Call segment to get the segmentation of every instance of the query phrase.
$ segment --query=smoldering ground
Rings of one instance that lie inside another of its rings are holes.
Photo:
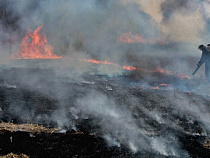
[[[66,84],[56,83],[53,85],[42,87],[41,89],[37,88],[38,92],[34,90],[30,91],[24,90],[20,87],[10,88],[10,92],[5,97],[7,104],[3,109],[7,111],[7,117],[12,121],[36,123],[43,124],[49,127],[59,127],[60,129],[71,130],[69,129],[80,130],[90,133],[96,133],[105,139],[110,147],[115,146],[119,147],[124,146],[130,149],[133,153],[137,154],[146,152],[168,156],[180,157],[181,156],[188,157],[188,152],[184,149],[181,135],[189,135],[194,136],[198,135],[208,137],[209,133],[209,126],[208,115],[209,113],[208,100],[202,96],[190,95],[187,93],[175,90],[142,90],[138,88],[132,88],[113,80],[107,81],[101,78],[99,83],[96,79],[98,75],[93,75],[90,82],[64,83]],[[85,123],[87,127],[81,127],[80,123]],[[107,89],[107,83],[112,89]],[[19,95],[15,94],[19,91]]]
[[[189,133],[193,135],[199,134],[204,135],[208,135],[209,122],[205,119],[209,112],[208,105],[199,99],[192,100],[185,94],[171,92],[175,94],[170,94],[163,97],[163,93],[159,96],[151,94],[146,100],[143,96],[137,97],[131,93],[124,91],[124,96],[120,96],[126,98],[123,103],[119,104],[119,98],[117,102],[113,102],[115,98],[107,97],[106,95],[94,92],[77,101],[79,108],[85,116],[94,116],[102,119],[98,123],[102,129],[108,135],[113,138],[109,140],[109,144],[125,144],[134,152],[143,151],[141,150],[151,151],[151,150],[166,156],[183,156],[187,157],[188,154],[182,148],[178,132]],[[200,129],[188,129],[183,126],[184,122],[190,126],[193,126],[196,121],[200,122]],[[161,96],[163,99],[161,103],[152,103],[151,100],[160,100]],[[173,129],[171,133],[169,129]],[[184,120],[179,120],[180,117]],[[114,93],[120,93],[115,91]]]
[[[207,43],[209,34],[208,30],[209,12],[208,14],[209,1],[201,1],[187,0],[183,1],[161,0],[154,2],[146,0],[114,1],[106,1],[94,0],[80,1],[66,0],[34,1],[20,0],[21,1],[7,1],[7,10],[11,13],[6,17],[19,19],[8,25],[16,27],[8,27],[2,22],[1,37],[1,54],[9,56],[18,51],[21,39],[29,29],[34,30],[37,26],[44,25],[44,30],[53,49],[55,54],[64,55],[64,59],[49,63],[49,61],[10,61],[2,71],[1,77],[5,83],[0,86],[8,88],[12,89],[16,95],[9,95],[3,99],[8,103],[1,108],[7,110],[7,117],[9,121],[14,121],[14,117],[18,121],[44,124],[48,126],[78,130],[81,122],[85,120],[90,122],[93,132],[99,132],[109,146],[125,146],[135,153],[147,151],[167,156],[188,157],[188,152],[184,148],[179,135],[184,134],[209,136],[209,125],[208,116],[209,112],[208,101],[202,95],[208,94],[208,90],[203,91],[203,86],[199,92],[200,96],[191,97],[182,91],[190,91],[189,85],[181,84],[184,88],[162,91],[158,94],[150,89],[145,91],[138,89],[130,90],[129,82],[116,83],[120,82],[117,77],[124,77],[124,70],[110,66],[93,65],[81,62],[77,59],[92,58],[111,61],[120,64],[127,64],[152,69],[160,65],[166,70],[182,72],[187,75],[193,70],[192,65],[187,59],[192,56],[199,59],[200,55],[197,51],[197,43]],[[132,44],[117,43],[117,37],[126,32],[131,32],[142,35],[145,39],[153,42]],[[44,105],[52,112],[46,113],[39,108]],[[13,41],[7,48],[4,38]],[[147,79],[143,78],[142,82],[146,83]],[[25,95],[17,95],[19,91]],[[187,81],[194,84],[194,80]],[[99,73],[106,76],[98,76]],[[112,78],[106,77],[111,74]],[[173,85],[173,80],[169,81]],[[25,89],[25,94],[21,91]],[[5,6],[2,0],[1,4]],[[35,98],[31,97],[35,94]]]

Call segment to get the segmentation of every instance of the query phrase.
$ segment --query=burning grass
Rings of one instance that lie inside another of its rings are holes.
[[[48,44],[48,41],[46,35],[43,33],[41,33],[41,29],[43,28],[43,25],[40,25],[34,32],[30,32],[26,34],[22,41],[20,46],[20,50],[15,54],[12,57],[12,58],[17,59],[59,59],[63,57],[53,54],[52,46]]]
[[[180,79],[191,79],[191,76],[185,75],[181,73],[182,74],[178,73],[178,74],[171,71],[167,70],[164,69],[159,66],[158,66],[153,70],[145,70],[141,68],[135,67],[134,66],[122,65],[115,63],[106,61],[102,61],[93,59],[83,59],[79,61],[86,62],[96,64],[110,65],[114,67],[119,67],[117,68],[129,71],[136,71],[134,72],[138,74],[140,73],[147,74],[145,73],[150,74],[152,74],[149,76],[152,76],[154,74],[159,74],[163,75],[172,76],[176,77]]]

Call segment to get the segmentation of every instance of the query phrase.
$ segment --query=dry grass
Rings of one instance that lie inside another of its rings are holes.
[[[204,147],[208,149],[210,149],[210,139],[206,139],[206,141],[204,143]]]
[[[19,154],[9,153],[9,154],[2,156],[0,156],[0,158],[28,158],[30,157],[24,154]]]
[[[39,133],[43,132],[48,133],[54,133],[58,132],[59,129],[55,128],[47,128],[41,125],[33,124],[25,123],[27,124],[20,124],[6,123],[2,122],[1,124],[0,122],[0,130],[6,130],[11,132],[22,131],[24,132]]]
[[[44,133],[60,133],[60,129],[56,128],[47,128],[41,125],[35,124],[28,124],[30,123],[23,124],[19,124],[7,123],[3,122],[1,123],[0,124],[0,134],[1,134],[3,130],[9,131],[12,132],[17,132],[17,131],[33,133],[37,133],[39,134],[43,132]],[[71,134],[81,135],[83,135],[85,134],[81,131],[76,131]],[[92,132],[94,133],[89,133],[89,135],[93,135],[91,136],[98,134],[97,132]]]

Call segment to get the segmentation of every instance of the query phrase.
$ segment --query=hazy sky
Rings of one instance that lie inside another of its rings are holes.
[[[16,30],[12,29],[13,36],[16,37],[16,46],[13,50],[17,49],[22,38],[28,30],[33,30],[39,26],[44,24],[44,29],[47,34],[48,39],[54,50],[57,54],[68,55],[72,56],[72,51],[86,52],[91,57],[95,57],[101,59],[105,59],[110,58],[116,60],[120,60],[126,56],[128,50],[123,48],[117,44],[117,38],[124,33],[131,32],[134,34],[139,34],[144,38],[152,43],[158,44],[163,43],[175,43],[177,48],[170,52],[178,52],[182,54],[186,54],[195,55],[199,44],[206,44],[210,43],[209,36],[210,0],[109,0],[105,1],[99,0],[86,0],[85,2],[81,0],[51,0],[37,1],[19,0],[18,2],[14,1],[10,1],[8,9],[10,11],[11,19],[17,17],[16,25],[20,29]],[[145,46],[133,54],[138,56],[142,54],[153,54],[157,46],[149,45],[150,46]],[[1,38],[4,38],[8,36],[3,30]]]

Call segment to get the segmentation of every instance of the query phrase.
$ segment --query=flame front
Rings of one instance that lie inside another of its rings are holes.
[[[111,65],[125,70],[132,71],[139,71],[151,73],[158,73],[168,75],[173,75],[179,77],[181,79],[191,79],[191,77],[183,74],[176,74],[171,71],[167,71],[162,68],[158,66],[155,70],[147,71],[143,69],[132,66],[123,65],[119,65],[119,64],[106,61],[101,61],[93,59],[80,59],[80,61],[87,62],[95,64],[100,64]],[[170,86],[166,84],[161,84],[162,87],[166,86]]]
[[[13,57],[17,59],[58,59],[62,58],[62,56],[58,56],[54,54],[52,54],[52,48],[48,43],[48,39],[47,41],[46,35],[41,34],[40,32],[43,27],[43,25],[40,25],[35,31],[31,33],[32,32],[27,33],[26,35],[23,39],[20,46],[20,49]]]
[[[84,59],[80,61],[88,62],[96,64],[100,64],[113,65],[117,65],[117,64],[106,61],[102,61],[91,59]]]
[[[99,64],[112,65],[125,70],[133,71],[138,69],[138,68],[131,66],[125,66],[127,65],[122,66],[118,64],[106,61],[102,61],[91,59],[85,59],[81,60],[81,61],[97,64]]]

